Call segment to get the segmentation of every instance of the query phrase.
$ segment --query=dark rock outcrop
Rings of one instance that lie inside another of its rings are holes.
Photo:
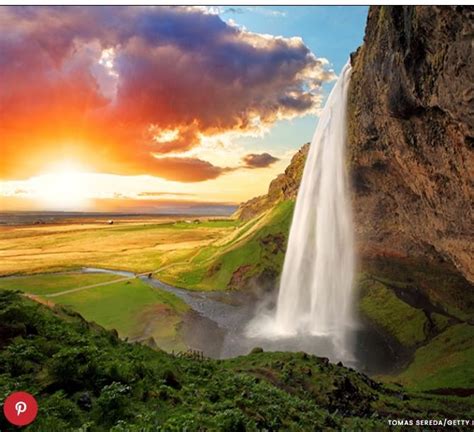
[[[454,267],[469,281],[474,281],[474,229],[472,216],[474,159],[474,11],[473,7],[418,6],[390,7],[370,7],[363,46],[352,57],[353,71],[349,99],[349,149],[355,195],[354,199],[356,227],[362,257],[379,256],[418,259]]]

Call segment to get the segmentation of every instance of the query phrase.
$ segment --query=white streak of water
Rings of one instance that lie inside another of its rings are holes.
[[[347,129],[347,97],[351,68],[348,63],[343,69],[322,111],[310,148],[297,198],[280,285],[276,310],[273,315],[265,319],[257,317],[250,324],[247,332],[248,336],[291,337],[299,335],[313,335],[328,338],[333,342],[336,358],[347,359],[351,357],[350,329],[354,326],[353,295],[354,255],[352,215],[345,152]]]

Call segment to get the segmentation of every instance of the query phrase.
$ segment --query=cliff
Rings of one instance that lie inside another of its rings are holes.
[[[474,74],[473,61],[474,9],[466,7],[370,7],[363,46],[352,56],[353,71],[349,100],[349,149],[354,188],[355,221],[361,255],[366,258],[383,256],[414,259],[451,269],[455,268],[470,281],[474,280],[474,246],[472,213],[474,160],[473,155],[474,133]]]
[[[248,220],[265,211],[286,200],[295,200],[303,172],[305,162],[309,148],[309,143],[305,143],[293,156],[289,165],[282,174],[278,175],[269,185],[268,193],[262,196],[256,197],[248,201],[241,204],[234,214],[234,216],[242,220]]]

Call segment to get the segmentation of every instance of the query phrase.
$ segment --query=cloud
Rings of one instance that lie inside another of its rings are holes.
[[[234,170],[234,168],[225,168],[216,166],[207,161],[201,160],[196,158],[180,157],[160,157],[155,159],[148,169],[148,171],[155,175],[168,180],[183,182],[198,182],[217,178],[224,173],[229,172]]]
[[[323,60],[316,57],[300,39],[258,34],[228,24],[217,15],[193,7],[33,6],[33,7],[0,7],[0,103],[2,155],[0,178],[22,178],[39,173],[49,161],[68,157],[84,162],[98,172],[150,174],[181,181],[197,181],[218,176],[228,171],[203,161],[163,160],[153,156],[181,153],[199,147],[203,139],[228,132],[257,133],[277,121],[317,111],[321,103],[321,84],[336,77]],[[198,174],[172,172],[166,167],[170,164],[181,170],[197,165]],[[172,130],[173,138],[162,139]]]
[[[245,155],[242,159],[245,165],[244,166],[248,168],[262,168],[267,167],[278,161],[279,159],[273,156],[268,153],[263,153],[261,154],[249,154]]]

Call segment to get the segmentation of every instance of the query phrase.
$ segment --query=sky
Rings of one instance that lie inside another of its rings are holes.
[[[238,203],[265,193],[271,180],[283,171],[298,148],[310,141],[325,99],[349,56],[362,42],[367,12],[367,6],[257,6],[163,7],[33,6],[29,7],[0,7],[0,147],[0,210],[131,211],[154,212],[175,207],[209,208]]]

